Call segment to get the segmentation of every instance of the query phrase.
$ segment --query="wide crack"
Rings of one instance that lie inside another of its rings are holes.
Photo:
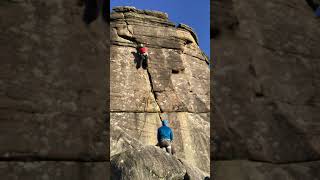
[[[161,108],[161,107],[157,101],[157,98],[155,97],[157,97],[155,93],[153,84],[151,75],[149,71],[149,69],[147,69],[147,73],[149,81],[150,87],[151,87],[151,91],[154,97],[154,99],[160,110],[160,112],[164,112],[163,111]]]
[[[163,113],[163,111],[160,105],[157,101],[157,98],[155,97],[157,97],[155,93],[153,84],[151,74],[149,71],[149,69],[147,69],[147,73],[149,81],[150,87],[151,87],[151,91],[154,97],[155,102],[158,106],[160,110],[160,113]],[[161,117],[159,113],[158,114],[160,121],[161,119]]]

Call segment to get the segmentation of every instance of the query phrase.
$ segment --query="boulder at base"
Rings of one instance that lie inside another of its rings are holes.
[[[129,179],[150,180],[162,179],[169,180],[178,180],[191,179],[200,180],[205,178],[206,174],[199,169],[181,162],[179,159],[174,156],[170,155],[159,148],[154,146],[145,146],[138,149],[132,149],[113,156],[111,160],[111,179],[116,180],[125,180]]]

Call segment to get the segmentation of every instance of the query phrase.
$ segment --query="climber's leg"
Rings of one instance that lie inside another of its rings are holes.
[[[141,61],[140,58],[138,59],[136,59],[136,69],[139,69],[141,65],[140,64]]]
[[[139,53],[138,52],[138,57],[134,60],[136,60],[136,68],[139,69],[141,67],[142,59],[143,58],[141,54]]]
[[[165,148],[165,151],[169,153],[170,154],[172,154],[172,147],[170,142],[166,140],[162,140],[159,144],[160,148]]]
[[[166,149],[166,151],[170,154],[172,154],[171,146],[167,146]]]
[[[143,57],[142,67],[145,69],[149,68],[148,67],[148,56],[147,55],[143,55],[144,59]]]
[[[172,144],[171,142],[171,154],[174,155],[175,153],[175,149],[173,145]]]
[[[165,152],[166,152],[166,146],[163,142],[162,140],[159,144],[158,142],[159,147]]]
[[[140,68],[142,66],[143,69],[144,67],[144,58],[145,58],[143,54],[141,54],[140,63]]]
[[[161,148],[165,148],[167,145],[165,141],[160,141],[159,144],[160,149]]]

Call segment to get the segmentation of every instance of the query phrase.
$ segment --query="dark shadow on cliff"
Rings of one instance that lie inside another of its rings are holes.
[[[310,6],[313,11],[316,11],[319,6],[320,5],[316,2],[312,0],[306,0],[307,4]]]
[[[84,6],[82,17],[82,20],[88,25],[89,25],[96,20],[97,20],[101,13],[102,18],[105,23],[107,23],[110,21],[109,18],[110,11],[109,4],[107,0],[98,0],[100,1],[92,0],[78,0],[77,3],[77,5],[81,7]]]

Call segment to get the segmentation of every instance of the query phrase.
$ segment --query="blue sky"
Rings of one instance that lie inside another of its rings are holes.
[[[210,57],[210,1],[208,0],[149,0],[111,0],[110,5],[111,9],[116,6],[133,6],[139,9],[143,9],[154,10],[162,11],[168,13],[170,21],[177,23],[183,23],[188,25],[193,28],[198,36],[200,48],[205,52],[208,57]]]

